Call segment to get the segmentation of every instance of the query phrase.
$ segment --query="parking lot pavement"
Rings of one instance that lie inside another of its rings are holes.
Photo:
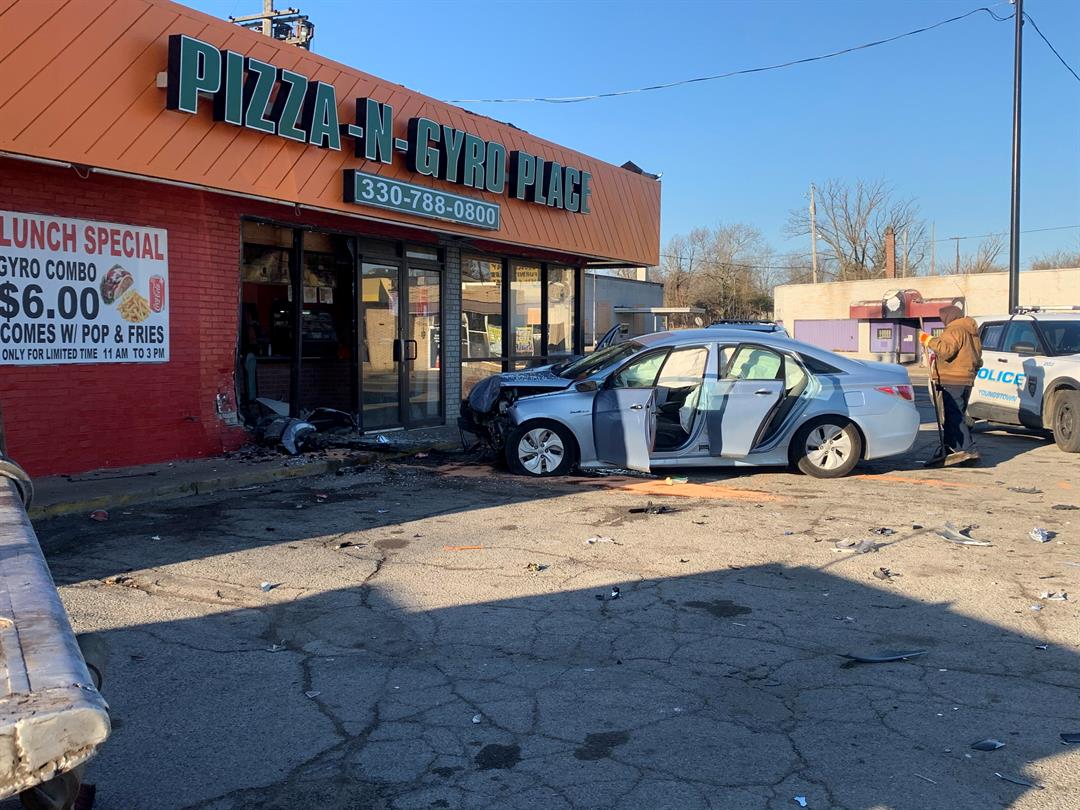
[[[926,425],[920,447],[905,460],[870,464],[852,479],[820,481],[778,470],[690,472],[687,485],[637,477],[526,481],[462,459],[442,458],[115,511],[107,523],[60,517],[37,527],[76,631],[98,631],[113,650],[103,689],[114,714],[114,735],[88,769],[100,810],[287,808],[789,808],[802,796],[809,808],[1077,808],[1080,791],[1080,751],[1058,735],[1080,731],[1080,512],[1054,507],[1080,505],[1080,461],[1032,434],[979,434],[985,462],[975,469],[921,470],[934,432]],[[926,652],[899,662],[854,664],[845,653]],[[989,546],[954,545],[934,533],[948,521]],[[870,542],[873,552],[837,551],[836,541]],[[1028,538],[1035,525],[1057,533],[1047,544]],[[985,737],[1006,743],[997,751],[970,748]],[[1066,602],[1039,597],[1064,590]]]

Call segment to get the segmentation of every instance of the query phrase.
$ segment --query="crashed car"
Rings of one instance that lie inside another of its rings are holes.
[[[563,475],[575,468],[614,466],[644,471],[662,467],[795,465],[806,474],[827,479],[847,475],[862,459],[876,459],[906,452],[915,441],[920,421],[907,371],[897,365],[850,359],[777,334],[714,327],[652,334],[610,346],[563,365],[495,375],[478,383],[463,403],[459,425],[503,456],[513,472],[535,476]]]

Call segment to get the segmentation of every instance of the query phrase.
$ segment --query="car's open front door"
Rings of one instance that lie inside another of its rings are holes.
[[[742,457],[748,455],[764,432],[770,419],[785,396],[786,387],[783,355],[769,348],[743,343],[738,347],[719,380],[713,382],[709,387],[706,404],[710,451],[713,456]]]
[[[650,470],[649,461],[655,438],[655,388],[603,388],[594,398],[593,433],[598,460],[612,465],[645,472]]]

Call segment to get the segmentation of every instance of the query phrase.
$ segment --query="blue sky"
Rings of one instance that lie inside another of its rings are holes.
[[[617,164],[630,158],[650,172],[663,172],[662,238],[718,222],[744,222],[758,226],[780,253],[808,248],[782,234],[789,209],[804,205],[808,183],[829,178],[887,180],[901,195],[918,197],[925,218],[936,222],[937,238],[1007,230],[1009,219],[1013,26],[981,14],[927,33],[836,59],[767,73],[570,105],[473,103],[464,106]],[[317,24],[314,51],[441,99],[577,95],[636,87],[801,58],[908,31],[979,7],[979,0],[826,0],[675,2],[558,1],[369,3],[346,0],[291,0]],[[1024,54],[1022,229],[1080,224],[1080,86],[1028,26]],[[1062,55],[1080,72],[1080,1],[1026,0],[1025,8]],[[1080,249],[1079,228],[1022,236],[1023,259],[1057,248]],[[188,0],[192,6],[221,17],[258,11],[260,0]],[[954,255],[952,242],[938,244],[939,263]],[[1001,17],[1012,12],[1010,4],[988,2]],[[961,244],[974,251],[977,239]]]

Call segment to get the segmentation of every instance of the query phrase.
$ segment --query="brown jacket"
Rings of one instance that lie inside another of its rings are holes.
[[[931,338],[926,345],[936,354],[937,372],[943,385],[972,385],[978,370],[982,367],[982,348],[977,325],[971,317],[962,317],[951,322],[938,337]]]

